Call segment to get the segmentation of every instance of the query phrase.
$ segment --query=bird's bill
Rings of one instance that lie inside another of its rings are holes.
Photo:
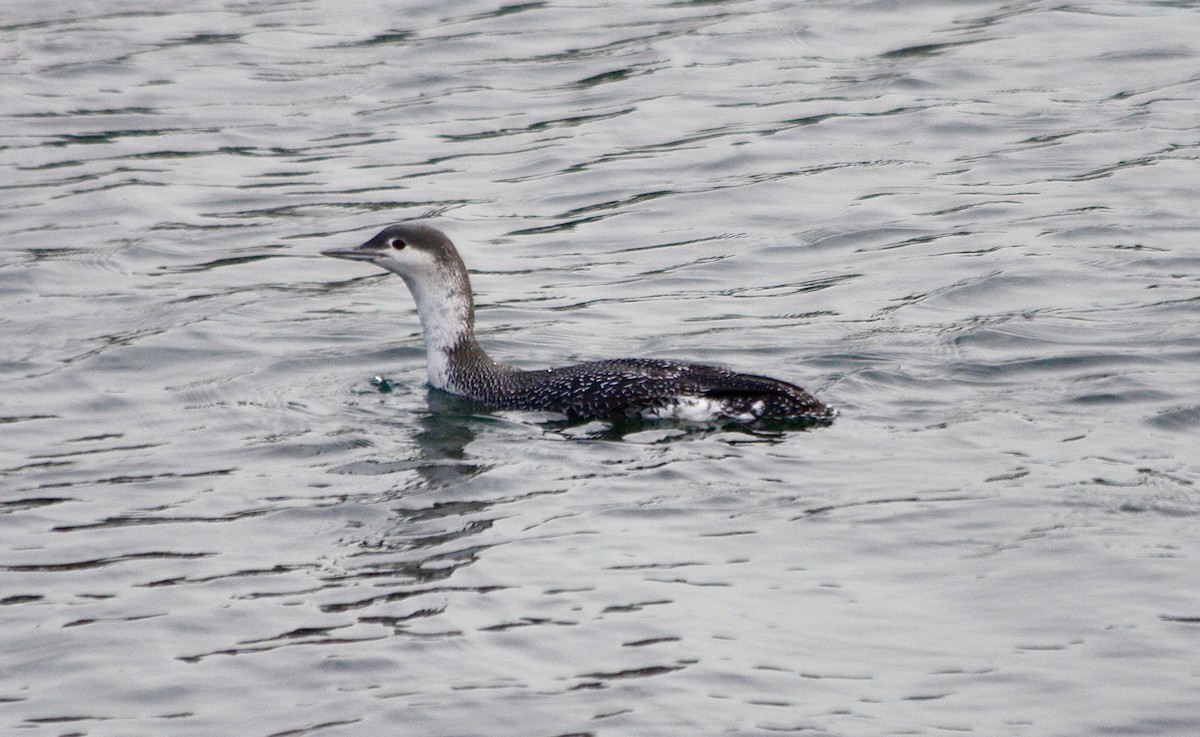
[[[368,247],[364,246],[342,249],[337,249],[322,251],[320,255],[336,258],[355,261],[374,261],[382,255],[381,249],[377,248]]]

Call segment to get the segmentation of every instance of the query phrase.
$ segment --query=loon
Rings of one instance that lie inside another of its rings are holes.
[[[426,344],[428,381],[432,387],[500,409],[542,411],[565,415],[568,420],[620,420],[625,418],[730,421],[745,423],[759,421],[796,421],[829,424],[838,412],[795,385],[762,376],[737,373],[713,366],[640,358],[611,359],[541,370],[523,370],[491,360],[474,335],[474,303],[465,264],[451,241],[438,229],[422,224],[405,223],[389,226],[358,247],[323,251],[322,256],[367,262],[401,276],[415,301]]]

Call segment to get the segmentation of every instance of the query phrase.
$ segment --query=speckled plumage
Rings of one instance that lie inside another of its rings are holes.
[[[544,370],[524,371],[504,367],[495,372],[466,371],[455,377],[466,396],[499,408],[559,412],[573,419],[673,416],[671,411],[683,398],[704,399],[723,418],[748,420],[831,419],[833,415],[829,408],[798,387],[766,377],[736,373],[716,367],[659,360],[626,358],[591,362]]]
[[[733,372],[718,367],[651,359],[626,358],[597,361],[544,370],[524,371],[491,360],[475,340],[473,302],[465,266],[451,242],[438,230],[424,225],[392,225],[358,248],[323,252],[330,257],[367,261],[401,276],[414,296],[425,335],[430,385],[498,408],[555,412],[576,420],[630,418],[695,417],[699,411],[715,419],[829,422],[837,412],[795,385],[767,377]]]

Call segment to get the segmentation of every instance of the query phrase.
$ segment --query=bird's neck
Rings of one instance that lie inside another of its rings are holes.
[[[405,281],[413,296],[422,326],[427,353],[428,383],[435,388],[457,394],[472,395],[469,387],[479,375],[494,372],[499,368],[486,354],[474,336],[474,308],[469,285],[462,289],[457,283],[450,288],[443,284],[434,284],[421,280],[409,280]]]

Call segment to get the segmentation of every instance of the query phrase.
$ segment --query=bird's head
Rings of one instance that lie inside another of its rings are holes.
[[[347,260],[368,262],[399,275],[406,280],[430,281],[450,275],[465,274],[465,268],[453,244],[441,231],[426,225],[405,223],[389,226],[361,245],[356,247],[323,251],[322,255]]]

